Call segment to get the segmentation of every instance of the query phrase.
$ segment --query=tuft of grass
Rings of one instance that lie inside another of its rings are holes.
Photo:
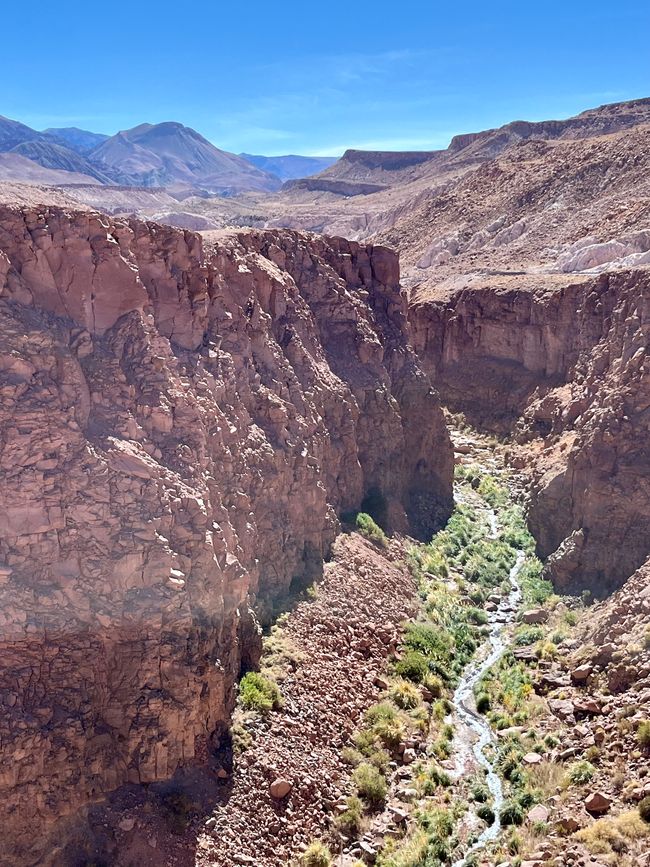
[[[514,825],[518,826],[523,824],[524,816],[523,810],[520,804],[515,801],[507,801],[504,805],[500,813],[500,818],[501,822],[504,827]]]
[[[486,804],[482,804],[476,811],[477,816],[489,826],[493,824],[495,820],[495,814],[491,807]]]
[[[650,795],[641,800],[638,806],[639,814],[642,820],[650,825]]]
[[[585,828],[577,832],[573,837],[584,844],[593,855],[619,854],[627,850],[630,843],[644,839],[650,836],[650,825],[644,822],[637,811],[629,811],[612,818],[602,818]]]
[[[650,749],[650,720],[644,720],[639,725],[637,732],[637,740],[639,744],[643,749],[648,750]]]
[[[576,785],[584,785],[590,782],[596,774],[596,768],[588,760],[582,760],[572,764],[567,771],[566,778],[569,783]]]
[[[422,701],[421,695],[418,689],[410,681],[403,679],[398,679],[393,682],[389,688],[388,692],[388,696],[392,702],[402,709],[409,710],[413,709],[420,705]]]
[[[267,714],[272,710],[281,707],[281,696],[279,688],[275,682],[259,672],[248,672],[241,680],[239,686],[239,697],[241,706],[245,709],[255,711],[262,714]]]
[[[325,844],[319,841],[314,841],[308,847],[302,855],[300,859],[301,867],[329,867],[332,863],[332,857],[329,850]]]
[[[385,777],[371,764],[364,762],[357,767],[353,773],[353,782],[359,797],[365,802],[370,809],[376,810],[381,808],[384,804],[388,789]]]
[[[360,829],[363,815],[363,804],[358,796],[352,796],[347,798],[346,803],[346,810],[338,816],[335,823],[338,830],[348,837],[353,837],[357,835]]]

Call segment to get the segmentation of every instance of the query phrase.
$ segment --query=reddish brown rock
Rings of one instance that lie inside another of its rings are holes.
[[[647,437],[647,410],[650,403],[650,370],[646,362],[650,331],[650,274],[645,270],[582,277],[578,282],[542,283],[536,291],[534,278],[519,281],[522,288],[480,287],[452,292],[447,296],[414,302],[409,310],[417,349],[445,402],[481,427],[514,433],[522,446],[512,456],[527,474],[530,490],[528,518],[541,555],[548,558],[546,572],[562,590],[592,589],[601,596],[616,587],[645,562],[650,550],[650,461],[645,444]]]
[[[282,778],[277,778],[269,785],[269,792],[272,798],[279,799],[285,798],[293,790],[293,784],[287,780]]]
[[[362,505],[387,527],[427,535],[449,509],[453,456],[436,398],[407,343],[405,308],[399,289],[397,258],[386,249],[283,232],[235,232],[207,244],[190,232],[54,208],[3,208],[0,217],[0,514],[0,648],[2,774],[0,817],[19,864],[34,859],[54,821],[121,784],[162,781],[198,754],[229,718],[239,667],[254,664],[260,648],[253,607],[266,618],[276,598],[318,576],[338,528],[337,515]]]
[[[586,797],[584,803],[585,808],[589,813],[596,814],[600,814],[608,812],[612,804],[612,799],[600,792],[593,792]]]

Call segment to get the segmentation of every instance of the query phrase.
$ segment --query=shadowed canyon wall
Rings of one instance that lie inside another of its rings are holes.
[[[390,528],[427,536],[451,508],[452,453],[438,401],[407,342],[406,307],[400,294],[397,257],[387,249],[281,231],[232,233],[204,243],[196,234],[150,224],[52,208],[2,208],[0,219],[0,669],[1,737],[0,808],[6,857],[25,865],[35,862],[54,821],[123,783],[162,780],[197,755],[228,720],[240,667],[253,663],[260,647],[254,608],[264,617],[279,598],[317,575],[339,528],[338,515],[370,501]]]
[[[499,433],[512,432],[521,447],[514,450],[514,459],[527,474],[530,487],[528,517],[542,556],[549,557],[547,573],[561,588],[576,590],[586,587],[601,595],[619,585],[644,562],[650,549],[650,370],[647,357],[650,333],[650,272],[642,270],[602,275],[574,285],[542,290],[491,288],[460,291],[443,300],[414,303],[410,313],[416,350],[445,402],[482,428]]]

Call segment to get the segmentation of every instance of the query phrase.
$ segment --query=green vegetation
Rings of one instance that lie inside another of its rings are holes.
[[[452,838],[455,817],[449,810],[428,806],[415,812],[416,821],[414,830],[400,843],[388,841],[384,850],[380,853],[377,863],[378,867],[437,867],[439,865],[448,864],[455,842]]]
[[[422,701],[421,695],[418,689],[411,683],[407,680],[401,679],[396,679],[389,688],[388,692],[388,696],[399,708],[408,710],[416,708]]]
[[[639,725],[637,732],[637,739],[640,746],[644,749],[649,750],[650,748],[650,720],[644,720]]]
[[[611,818],[600,819],[575,834],[575,839],[584,844],[592,854],[617,856],[627,851],[631,842],[641,840],[650,836],[650,825],[645,822],[637,811],[630,811]],[[618,863],[618,861],[610,861],[607,863]]]
[[[639,815],[643,821],[650,824],[650,796],[649,796],[642,799],[638,805]]]
[[[277,684],[268,677],[258,672],[248,672],[241,680],[239,686],[239,697],[241,706],[245,709],[255,711],[262,714],[266,714],[281,706],[281,695]]]
[[[300,858],[301,867],[329,867],[332,863],[332,858],[329,850],[322,842],[316,841],[311,843]]]
[[[387,782],[385,777],[374,765],[364,762],[356,767],[353,773],[353,782],[359,797],[372,809],[378,809],[383,806],[387,793]]]
[[[352,837],[357,835],[361,826],[364,809],[363,803],[358,796],[352,796],[347,798],[345,811],[338,816],[336,820],[336,826],[338,831],[348,837]]]
[[[500,817],[501,823],[504,827],[514,825],[518,826],[523,824],[524,815],[522,807],[517,801],[507,801],[504,805],[500,813]]]
[[[489,826],[493,824],[495,820],[495,816],[494,812],[490,806],[486,804],[482,804],[476,811],[478,817],[482,820]]]
[[[596,769],[588,760],[581,760],[571,765],[567,771],[567,781],[572,784],[577,785],[584,785],[590,782],[596,774]]]
[[[387,538],[384,532],[368,513],[359,512],[356,517],[356,527],[359,532],[371,541],[383,547],[387,547]]]
[[[521,662],[515,660],[511,653],[506,653],[484,676],[477,688],[477,700],[480,696],[484,705],[486,696],[489,707],[488,719],[495,729],[500,730],[523,724],[535,714],[535,706],[532,700],[533,694],[532,680],[526,666]]]

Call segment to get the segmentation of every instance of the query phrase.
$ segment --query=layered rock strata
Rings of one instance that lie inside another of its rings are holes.
[[[454,293],[446,299],[413,305],[411,312],[415,345],[444,401],[482,428],[500,433],[512,432],[522,446],[515,458],[528,475],[530,485],[529,522],[543,556],[549,558],[547,572],[564,591],[589,587],[600,595],[619,585],[644,562],[650,549],[650,438],[650,371],[647,360],[650,335],[650,272],[641,270],[599,276],[577,284],[540,291],[491,287]]]
[[[0,808],[6,856],[21,864],[36,863],[54,821],[125,782],[144,783],[166,778],[195,756],[228,721],[238,672],[254,662],[260,644],[253,609],[266,617],[276,601],[318,574],[339,527],[338,515],[363,505],[389,528],[427,535],[451,506],[452,453],[437,399],[410,349],[396,256],[387,249],[281,231],[225,234],[206,242],[190,232],[63,209],[3,206],[0,215],[0,666],[1,737]]]

